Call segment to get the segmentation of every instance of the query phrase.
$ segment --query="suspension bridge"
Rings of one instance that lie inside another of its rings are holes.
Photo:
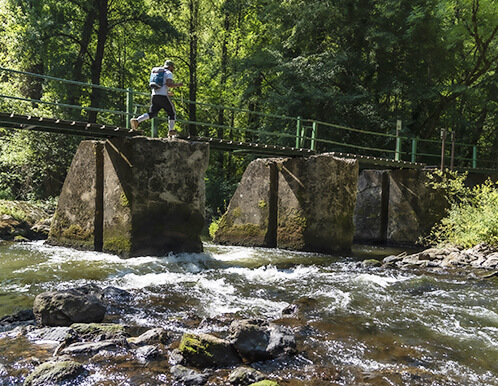
[[[378,168],[403,168],[446,167],[457,170],[488,171],[498,168],[496,160],[477,158],[480,151],[477,145],[458,143],[453,136],[442,131],[440,140],[423,140],[402,135],[402,122],[398,121],[393,133],[382,133],[356,129],[319,121],[266,113],[225,106],[173,98],[177,105],[178,115],[177,121],[181,128],[178,137],[188,141],[207,142],[212,150],[254,154],[260,156],[307,156],[322,153],[330,153],[339,157],[357,159],[361,167]],[[130,137],[141,135],[156,137],[160,136],[160,125],[166,118],[155,118],[141,131],[130,130],[129,118],[147,110],[149,94],[132,90],[95,85],[0,67],[4,75],[0,84],[0,127],[80,136],[84,138],[99,138]],[[103,94],[98,107],[59,102],[61,97],[52,93],[48,95],[41,93],[38,98],[28,98],[7,90],[18,90],[18,87],[2,87],[2,83],[12,85],[22,77],[28,78],[39,86],[53,82],[63,96],[68,94],[67,87],[80,88],[80,97],[91,89]],[[98,114],[98,123],[84,122],[83,112]],[[362,143],[373,144],[369,146],[346,142],[345,138],[370,138]],[[185,119],[192,105],[202,119]],[[189,135],[192,130],[196,135]]]

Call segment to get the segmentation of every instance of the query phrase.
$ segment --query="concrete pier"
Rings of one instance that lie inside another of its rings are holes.
[[[354,231],[353,222],[353,213],[355,205],[358,168],[358,161],[342,159],[326,154],[304,158],[280,158],[255,160],[247,168],[226,212],[221,219],[214,241],[223,244],[285,248],[294,250],[328,252],[349,250],[352,244]]]
[[[192,143],[176,139],[154,139],[143,137],[134,137],[101,141],[83,141],[74,158],[61,193],[48,240],[49,244],[108,252],[125,257],[148,255],[162,255],[171,252],[201,252],[203,248],[199,237],[204,225],[205,190],[204,175],[209,159],[209,146],[203,143]]]

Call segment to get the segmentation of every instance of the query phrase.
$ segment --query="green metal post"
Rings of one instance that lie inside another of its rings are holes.
[[[296,146],[294,147],[299,148],[300,146],[301,125],[302,127],[301,118],[302,117],[297,117],[297,121],[296,136]]]
[[[301,125],[300,143],[300,148],[304,148],[305,144],[306,128],[306,126],[305,125]]]
[[[472,166],[475,170],[477,167],[477,146],[473,146],[473,151],[472,162]]]
[[[440,171],[442,172],[444,171],[445,151],[446,134],[447,134],[446,128],[442,128],[440,134],[442,143],[441,144],[441,162]]]
[[[402,126],[402,122],[401,120],[397,120],[396,131],[396,143],[395,156],[395,160],[398,161],[400,160],[401,146],[401,139],[399,136]]]
[[[133,91],[131,88],[127,88],[126,91],[126,112],[127,114],[125,119],[126,129],[131,129],[130,120],[131,117],[133,113]]]
[[[158,136],[158,122],[156,118],[152,118],[151,121],[151,137],[153,138],[157,138]]]
[[[416,162],[416,158],[417,148],[419,138],[417,136],[416,138],[412,138],[412,149],[411,158],[411,162],[414,163]]]
[[[311,137],[312,137],[310,145],[310,149],[312,150],[316,150],[316,143],[315,141],[317,137],[318,123],[315,121],[313,121],[312,132]]]

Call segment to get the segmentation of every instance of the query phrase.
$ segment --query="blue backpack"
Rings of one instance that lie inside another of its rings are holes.
[[[154,67],[151,71],[151,73],[149,83],[149,87],[152,89],[157,89],[161,88],[164,84],[165,72],[165,68],[161,67]]]

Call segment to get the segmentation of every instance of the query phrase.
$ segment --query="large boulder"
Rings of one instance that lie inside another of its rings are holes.
[[[295,335],[288,329],[263,320],[255,319],[249,319],[247,320],[238,320],[233,322],[230,327],[231,334],[230,339],[233,345],[241,357],[248,362],[254,362],[276,358],[281,355],[294,354],[296,349]]]
[[[92,291],[92,289],[82,287],[70,289],[63,291],[50,291],[39,294],[35,299],[33,307],[34,314],[38,323],[43,326],[69,326],[75,323],[82,323],[101,322],[105,315],[106,307],[101,298],[101,294]]]
[[[238,364],[242,361],[229,341],[207,334],[195,334],[187,333],[182,336],[179,348],[179,352],[187,364],[198,368],[221,367],[228,367]]]
[[[306,158],[278,158],[253,161],[247,168],[226,212],[219,223],[214,239],[215,243],[252,246],[276,247],[297,250],[327,252],[350,249],[353,241],[353,214],[356,198],[358,167],[357,161],[337,158],[331,154],[323,154]]]

